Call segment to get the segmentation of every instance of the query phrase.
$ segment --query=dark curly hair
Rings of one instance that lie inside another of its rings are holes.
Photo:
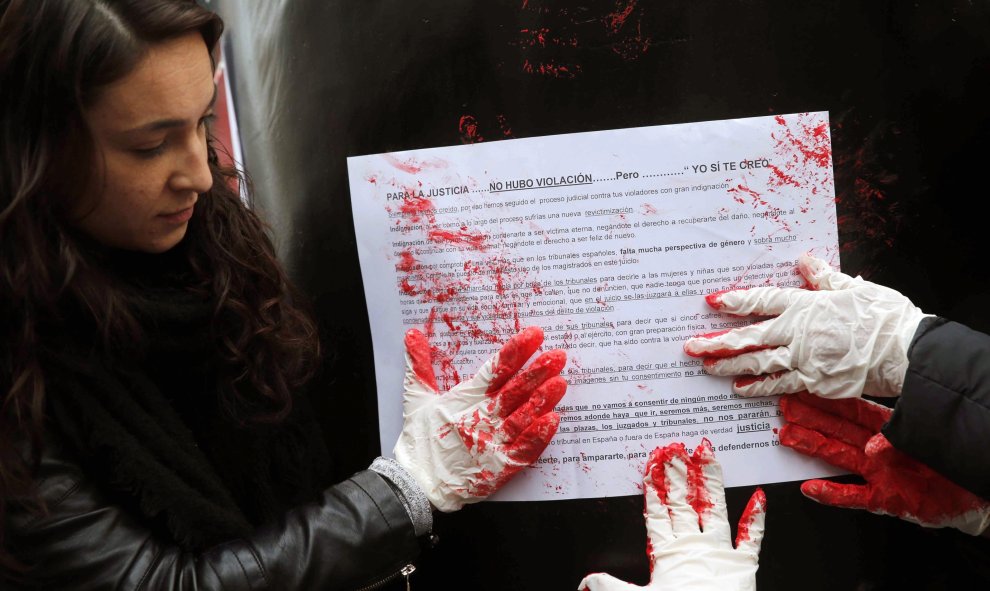
[[[83,110],[94,103],[102,88],[128,74],[154,44],[199,31],[213,55],[224,25],[218,16],[190,0],[0,0],[0,185],[0,423],[0,523],[10,498],[34,499],[35,510],[45,510],[31,488],[44,436],[46,375],[38,351],[41,321],[56,315],[67,304],[86,313],[99,332],[99,344],[109,353],[141,340],[142,332],[126,293],[100,267],[68,220],[70,206],[94,169],[93,143],[83,118]],[[310,377],[319,357],[317,330],[277,260],[268,229],[242,201],[235,186],[244,181],[235,170],[220,166],[212,137],[207,152],[214,185],[200,199],[181,248],[198,281],[197,288],[210,293],[214,306],[213,328],[220,346],[228,390],[221,393],[226,409],[251,409],[247,421],[280,421],[291,411],[291,391]],[[18,566],[4,549],[0,531],[0,566]]]

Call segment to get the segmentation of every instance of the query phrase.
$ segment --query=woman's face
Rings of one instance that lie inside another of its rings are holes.
[[[153,46],[130,74],[101,90],[95,104],[83,113],[95,145],[93,181],[72,213],[74,224],[90,237],[107,246],[136,251],[159,253],[169,250],[183,239],[199,195],[211,189],[212,177],[207,162],[206,123],[212,112],[216,94],[210,57],[202,37],[197,32]]]

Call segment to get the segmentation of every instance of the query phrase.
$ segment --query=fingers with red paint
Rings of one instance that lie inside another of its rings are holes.
[[[406,389],[419,387],[428,389],[436,393],[438,389],[431,357],[431,348],[425,335],[417,329],[410,329],[405,336],[406,362],[406,370],[404,384]]]
[[[488,393],[498,401],[497,409],[500,416],[508,416],[525,403],[533,396],[535,390],[549,379],[559,375],[566,364],[566,353],[561,350],[552,350],[541,355],[528,367],[511,378],[500,388],[494,390],[494,382],[489,388]]]
[[[758,487],[751,496],[739,521],[735,543],[737,551],[758,555],[760,551],[765,528],[766,505],[767,506],[765,493]]]
[[[763,287],[725,291],[707,296],[708,303],[722,312],[743,316],[772,317],[751,325],[692,338],[684,344],[687,355],[704,358],[704,371],[716,376],[745,376],[734,380],[733,391],[742,396],[763,396],[808,391],[827,398],[855,398],[864,393],[877,396],[896,396],[900,394],[907,368],[907,350],[919,324],[926,315],[901,294],[891,289],[834,271],[825,261],[803,254],[798,261],[798,270],[810,289]]]
[[[528,327],[510,338],[495,355],[488,359],[470,379],[456,386],[462,391],[472,391],[495,397],[507,383],[514,378],[526,362],[539,348],[543,341],[543,331],[537,327]]]
[[[954,484],[926,466],[896,449],[879,431],[891,413],[889,409],[863,399],[839,400],[826,400],[807,394],[781,398],[781,409],[786,423],[780,430],[780,443],[804,454],[822,459],[831,464],[862,476],[866,484],[841,484],[823,480],[810,480],[802,484],[802,494],[818,502],[838,507],[862,509],[878,514],[895,516],[927,527],[951,527],[973,535],[981,534],[990,524],[990,503]]]
[[[706,437],[694,450],[688,474],[688,502],[694,509],[698,517],[702,532],[706,535],[713,536],[722,544],[728,547],[731,536],[725,497],[721,465],[715,460],[714,450],[711,443]]]
[[[514,439],[531,425],[534,420],[551,412],[566,393],[567,383],[561,376],[557,375],[542,383],[532,394],[529,399],[510,414],[504,421],[503,428],[507,438]]]
[[[490,359],[491,369],[491,376],[488,380],[489,392],[500,388],[515,375],[518,371],[541,346],[544,338],[543,331],[537,327],[527,327],[509,339],[494,358]]]
[[[755,590],[755,576],[763,533],[766,499],[761,489],[755,492],[740,521],[735,549],[731,542],[721,470],[710,442],[705,438],[691,455],[681,442],[654,449],[649,458],[644,477],[644,513],[648,538],[647,552],[651,563],[651,581],[646,587],[635,586],[603,573],[591,574],[581,581],[579,588],[594,591],[628,591],[634,589],[647,589],[655,591],[690,589],[700,591]]]
[[[541,355],[527,368],[522,368],[543,342],[543,332],[532,326],[515,335],[470,378],[445,393],[439,393],[431,362],[431,349],[427,338],[417,330],[406,334],[406,363],[403,429],[394,450],[397,461],[416,478],[435,507],[443,511],[455,511],[464,505],[482,500],[500,487],[521,469],[535,462],[555,435],[560,417],[552,410],[566,392],[566,383],[559,375],[567,361],[563,351],[550,351]]]

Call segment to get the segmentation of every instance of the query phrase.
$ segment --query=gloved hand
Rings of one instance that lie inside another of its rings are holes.
[[[474,377],[457,385],[445,394],[439,394],[431,359],[430,344],[419,330],[409,330],[405,338],[407,367],[404,380],[403,429],[394,449],[396,459],[418,482],[434,507],[445,512],[458,511],[463,505],[480,501],[495,491],[520,469],[533,463],[541,454],[556,432],[560,417],[552,410],[566,392],[566,382],[559,374],[567,361],[562,350],[549,351],[539,357],[523,372],[518,371],[542,344],[543,334],[539,328],[530,327],[512,337],[499,352],[482,366]]]
[[[690,457],[681,442],[653,450],[647,465],[644,481],[645,508],[644,513],[648,536],[647,551],[651,564],[651,581],[645,588],[630,584],[606,574],[591,574],[581,581],[579,589],[593,591],[630,591],[634,589],[648,589],[654,591],[748,591],[757,589],[755,577],[764,528],[766,501],[763,491],[759,489],[752,495],[740,520],[734,549],[731,540],[720,464],[715,459],[711,443],[705,438]]]
[[[780,398],[780,407],[787,422],[779,431],[780,443],[804,454],[820,458],[831,464],[862,476],[866,481],[865,485],[836,483],[824,480],[810,480],[802,484],[801,490],[804,495],[820,503],[840,507],[864,509],[877,514],[890,515],[928,527],[950,527],[977,536],[990,525],[990,503],[957,486],[926,466],[899,451],[879,431],[893,413],[890,409],[863,399],[841,400],[827,400],[805,393]]]
[[[799,271],[812,289],[760,287],[715,293],[705,297],[709,304],[720,311],[736,315],[777,316],[752,325],[689,339],[684,348],[688,356],[705,357],[704,368],[708,373],[719,376],[749,374],[733,382],[733,391],[742,396],[765,396],[806,390],[827,398],[849,398],[867,394],[877,396],[898,396],[902,389],[908,364],[907,351],[919,323],[926,315],[901,294],[891,289],[834,271],[825,261],[803,254],[798,261]]]

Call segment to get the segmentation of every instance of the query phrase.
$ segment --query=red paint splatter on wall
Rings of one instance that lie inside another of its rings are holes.
[[[523,71],[529,74],[538,74],[551,77],[560,78],[573,78],[582,72],[580,64],[569,65],[556,63],[552,61],[531,63],[528,59],[525,59],[522,67]]]
[[[519,9],[520,26],[517,35],[507,42],[519,49],[521,69],[526,74],[568,79],[576,78],[585,72],[585,57],[599,57],[598,48],[607,48],[611,54],[624,61],[634,61],[646,54],[655,43],[652,37],[642,32],[652,28],[647,19],[651,11],[659,10],[650,3],[640,4],[639,0],[616,0],[611,3],[602,2],[591,6],[561,6],[546,2],[526,2]]]
[[[462,144],[467,144],[478,143],[486,141],[486,138],[482,131],[482,126],[476,117],[467,114],[460,117],[458,124],[458,133]],[[498,114],[495,118],[495,123],[498,128],[499,137],[495,139],[510,139],[514,137],[512,129],[505,114]]]
[[[652,43],[652,38],[642,34],[642,16],[644,9],[637,6],[639,0],[617,0],[615,11],[607,14],[603,20],[608,36],[614,39],[611,45],[611,50],[623,60],[630,61],[637,59],[648,51]],[[635,20],[635,27],[629,22]]]
[[[507,119],[504,114],[500,114],[495,117],[498,123],[503,137],[508,139],[513,137],[512,129],[508,123]]]
[[[479,127],[476,117],[469,115],[464,115],[459,118],[458,129],[462,143],[468,144],[482,142],[484,138],[479,131]]]
[[[891,197],[900,178],[884,164],[881,154],[890,150],[885,146],[899,142],[900,131],[894,123],[887,121],[863,123],[852,112],[845,112],[833,121],[833,141],[835,145],[835,176],[837,219],[843,260],[850,256],[855,261],[856,273],[868,278],[876,269],[880,253],[895,246],[897,236],[904,221],[904,215],[898,199]],[[868,130],[861,130],[864,125],[871,126]]]

